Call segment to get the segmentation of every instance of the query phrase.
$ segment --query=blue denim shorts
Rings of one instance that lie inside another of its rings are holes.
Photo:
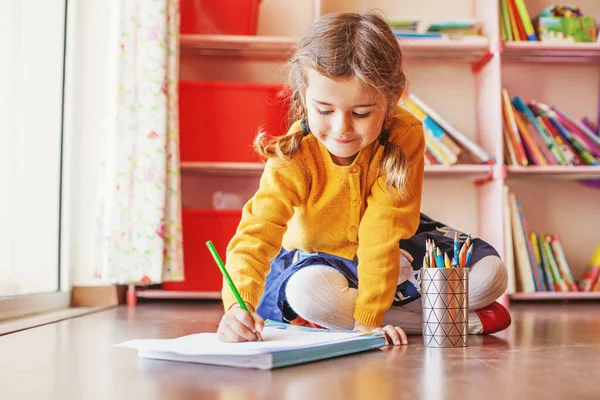
[[[322,265],[329,266],[337,270],[345,276],[350,288],[358,289],[357,258],[351,260],[324,253],[306,253],[300,250],[294,250],[288,251],[282,248],[279,254],[270,263],[271,269],[266,278],[265,291],[259,303],[257,311],[262,318],[288,323],[297,316],[287,302],[285,291],[289,278],[296,272],[302,268],[313,265]],[[442,223],[433,220],[422,213],[419,228],[414,236],[399,243],[399,247],[411,257],[410,267],[412,271],[402,274],[397,284],[396,293],[392,306],[400,307],[420,298],[420,271],[426,250],[425,245],[427,239],[433,239],[440,250],[452,254],[454,239],[454,229]],[[478,260],[491,255],[498,256],[496,250],[486,242],[478,238],[472,239],[474,249],[470,264],[474,265]],[[467,235],[458,231],[461,241],[466,240]]]

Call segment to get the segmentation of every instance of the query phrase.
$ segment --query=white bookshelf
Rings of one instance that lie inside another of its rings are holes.
[[[403,51],[410,90],[496,159],[496,165],[427,166],[422,212],[487,241],[505,256],[503,186],[507,184],[523,202],[530,228],[560,234],[575,278],[579,278],[599,238],[596,232],[600,222],[598,207],[600,192],[579,187],[578,179],[600,178],[600,167],[505,167],[503,154],[501,88],[506,87],[511,95],[520,94],[525,100],[536,99],[558,105],[576,117],[595,117],[598,106],[598,89],[600,85],[600,44],[551,44],[539,42],[500,42],[498,0],[427,0],[416,2],[412,0],[317,0],[297,2],[270,0],[261,3],[257,36],[197,35],[181,35],[181,80],[214,80],[248,82],[285,82],[286,75],[282,70],[282,63],[309,26],[321,14],[336,11],[362,11],[374,8],[382,10],[388,18],[418,18],[425,28],[432,21],[474,19],[482,22],[485,39],[472,41],[401,40],[400,44]],[[186,162],[181,164],[184,207],[210,207],[208,193],[222,186],[249,196],[256,186],[263,167],[261,163],[211,162]],[[531,295],[513,294],[512,298],[533,300],[566,298],[567,294],[537,294]],[[584,0],[579,4],[587,15],[600,14],[600,3],[596,0]],[[526,0],[530,15],[553,3],[548,0]],[[571,214],[563,212],[570,201],[577,201],[578,212]],[[598,296],[581,294],[574,297],[593,298]],[[561,187],[559,196],[552,194]]]

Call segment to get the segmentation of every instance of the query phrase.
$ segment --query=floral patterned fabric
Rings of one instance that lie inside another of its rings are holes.
[[[107,84],[107,103],[111,111],[107,120],[106,140],[100,178],[98,223],[94,264],[96,277],[119,284],[154,283],[183,280],[183,259],[182,246],[178,116],[179,0],[129,0],[125,1],[113,1],[112,30],[110,69]]]

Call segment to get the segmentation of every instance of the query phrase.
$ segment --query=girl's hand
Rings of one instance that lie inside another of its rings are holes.
[[[385,334],[387,344],[402,345],[408,345],[407,337],[404,331],[399,327],[395,327],[391,325],[388,325],[382,328],[377,326],[370,326],[355,322],[354,331],[362,332],[379,331],[383,330]]]
[[[255,341],[259,338],[256,332],[262,332],[264,325],[264,321],[258,314],[254,313],[252,306],[248,305],[248,307],[251,311],[252,316],[237,304],[229,309],[223,316],[220,322],[217,332],[218,339],[223,342],[236,342]]]

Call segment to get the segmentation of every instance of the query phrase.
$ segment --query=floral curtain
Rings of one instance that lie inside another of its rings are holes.
[[[100,180],[94,265],[96,277],[118,284],[158,283],[183,279],[178,114],[179,0],[114,0],[110,3],[113,8],[107,86],[107,104],[110,110],[106,123],[106,138]]]

